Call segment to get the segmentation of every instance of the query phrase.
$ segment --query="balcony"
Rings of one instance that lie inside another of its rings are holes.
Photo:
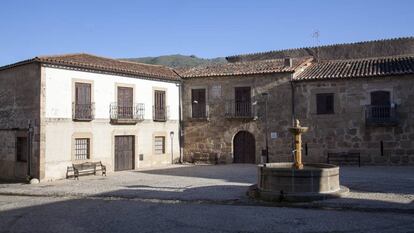
[[[119,105],[116,103],[112,103],[110,106],[110,119],[111,123],[118,124],[135,124],[139,122],[144,120],[145,110],[145,105],[142,103],[135,104],[131,106],[123,106]]]
[[[191,114],[191,118],[194,119],[198,119],[202,120],[204,119],[208,119],[208,105],[204,104],[194,103],[192,103]]]
[[[365,109],[366,123],[366,125],[373,126],[390,126],[397,125],[398,123],[398,117],[395,104],[391,104],[393,105],[367,105]]]
[[[251,102],[252,101],[243,102],[232,100],[227,100],[225,103],[225,118],[229,118],[253,119],[256,118],[256,105]]]
[[[72,116],[73,120],[78,121],[92,121],[94,118],[94,103],[86,104],[80,104],[73,102],[72,105]]]
[[[159,106],[153,106],[153,120],[159,122],[164,122],[168,120],[169,110],[169,106],[165,106],[164,108],[160,108]]]

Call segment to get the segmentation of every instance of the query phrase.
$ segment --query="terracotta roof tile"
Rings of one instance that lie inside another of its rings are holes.
[[[0,70],[15,66],[21,64],[29,62],[39,62],[49,64],[83,68],[102,71],[147,77],[165,80],[176,81],[181,80],[179,76],[173,69],[166,67],[158,65],[154,65],[144,64],[136,62],[126,61],[122,61],[114,59],[106,58],[88,54],[82,53],[77,54],[71,54],[52,56],[42,56],[6,66],[0,68]]]
[[[178,71],[180,75],[184,78],[205,77],[231,76],[240,75],[264,74],[273,73],[294,72],[296,69],[298,67],[304,63],[313,59],[309,57],[303,57],[299,58],[292,59],[292,66],[290,67],[285,65],[285,59],[278,59],[266,60],[243,62],[230,63],[222,64],[218,64],[206,66],[200,66],[192,68],[186,69],[182,69]]]
[[[338,60],[324,61],[317,63],[313,63],[302,72],[297,75],[294,79],[297,80],[331,79],[334,78],[347,78],[368,77],[392,75],[410,74],[414,74],[414,55],[410,55],[408,56],[397,56],[374,58],[361,59],[343,60]]]

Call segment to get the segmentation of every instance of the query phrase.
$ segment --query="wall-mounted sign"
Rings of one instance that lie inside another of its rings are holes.
[[[278,136],[277,132],[271,132],[271,139],[277,139],[278,137]]]

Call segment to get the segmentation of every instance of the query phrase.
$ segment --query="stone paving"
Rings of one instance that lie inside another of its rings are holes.
[[[28,195],[48,197],[77,197],[100,198],[122,198],[154,201],[159,200],[190,202],[204,202],[216,204],[268,205],[268,203],[256,202],[248,199],[245,193],[248,187],[256,182],[256,169],[255,165],[236,164],[211,166],[207,165],[177,165],[165,167],[113,173],[109,173],[107,177],[98,176],[82,176],[79,181],[71,179],[40,183],[36,185],[0,183],[0,195]],[[341,184],[349,187],[351,191],[346,198],[328,200],[302,204],[288,204],[292,207],[337,208],[362,209],[369,211],[383,210],[394,212],[414,212],[414,167],[405,166],[397,167],[341,167]]]

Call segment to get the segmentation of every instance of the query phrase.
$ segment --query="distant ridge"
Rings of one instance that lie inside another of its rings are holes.
[[[176,54],[174,55],[169,55],[154,57],[129,58],[124,58],[119,60],[133,61],[148,64],[161,65],[170,67],[175,68],[190,68],[198,66],[206,65],[217,64],[227,63],[226,59],[223,57],[208,59],[200,58],[193,55],[188,56],[184,55]]]

